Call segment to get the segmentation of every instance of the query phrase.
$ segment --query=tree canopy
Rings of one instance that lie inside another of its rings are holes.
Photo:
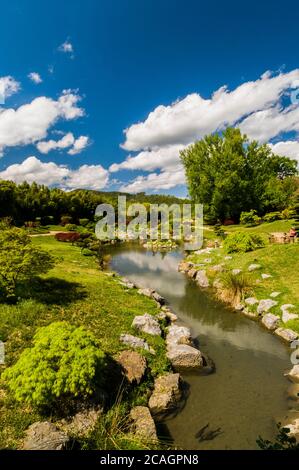
[[[297,170],[297,162],[286,157],[275,155],[267,144],[260,145],[255,141],[249,142],[246,136],[241,134],[240,129],[228,128],[222,135],[216,134],[209,135],[191,145],[181,152],[181,159],[185,168],[189,194],[194,201],[204,204],[205,216],[212,221],[231,219],[237,222],[242,211],[256,210],[259,216],[271,211],[284,209],[289,203],[291,197],[296,187],[294,176]]]

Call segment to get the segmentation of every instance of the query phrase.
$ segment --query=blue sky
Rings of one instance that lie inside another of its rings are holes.
[[[28,180],[66,188],[89,187],[94,189],[138,191],[185,194],[184,175],[178,157],[180,149],[209,132],[221,130],[228,124],[238,125],[252,138],[271,143],[276,152],[298,158],[299,150],[298,134],[299,122],[298,105],[291,100],[290,93],[299,86],[298,55],[298,3],[291,1],[283,9],[281,2],[225,2],[150,0],[84,0],[60,1],[12,0],[1,4],[1,39],[0,86],[5,90],[6,100],[0,108],[0,177],[17,181]]]

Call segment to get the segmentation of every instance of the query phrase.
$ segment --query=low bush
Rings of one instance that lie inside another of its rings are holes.
[[[239,252],[245,252],[252,251],[258,248],[265,246],[265,243],[263,239],[260,235],[256,234],[241,232],[236,232],[228,235],[224,242],[224,248],[228,253]]]
[[[89,219],[85,218],[81,218],[80,220],[79,218],[79,225],[81,226],[85,226],[89,224]]]
[[[248,275],[241,273],[236,275],[231,272],[227,272],[222,274],[221,279],[221,287],[217,291],[217,295],[221,300],[234,306],[241,302],[241,301],[245,296],[251,289],[253,285],[252,281]]]
[[[76,224],[66,224],[65,227],[66,230],[71,231],[76,231],[77,229],[77,228]]]
[[[240,216],[240,222],[242,225],[251,226],[255,226],[260,224],[261,223],[261,219],[257,214],[255,210],[252,210],[248,212],[242,212]]]
[[[47,326],[38,329],[33,339],[33,347],[24,350],[16,363],[3,372],[2,378],[7,385],[15,399],[20,402],[24,402],[38,407],[55,405],[70,401],[77,397],[85,398],[93,394],[101,382],[103,369],[105,364],[105,355],[100,349],[97,340],[92,334],[82,327],[75,327],[66,322],[54,322]]]
[[[275,212],[271,212],[266,214],[263,218],[264,222],[273,222],[277,220],[281,220],[283,218],[281,213],[277,211]]]

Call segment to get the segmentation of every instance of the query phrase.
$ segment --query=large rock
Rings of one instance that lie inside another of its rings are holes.
[[[167,329],[167,333],[166,340],[167,346],[171,346],[181,344],[186,344],[190,345],[192,344],[191,333],[189,328],[182,326],[172,325]]]
[[[296,307],[292,304],[285,304],[281,306],[282,316],[282,320],[285,324],[286,323],[291,320],[297,319],[298,318],[298,314],[288,311]]]
[[[292,369],[286,374],[286,378],[287,377],[294,383],[298,383],[299,385],[299,364],[295,365],[294,365]]]
[[[181,382],[180,375],[178,374],[169,373],[158,378],[155,381],[153,394],[151,396],[149,400],[149,406],[152,416],[158,421],[162,420],[170,414],[174,412],[180,405],[183,396],[181,388]]]
[[[257,313],[260,314],[268,312],[269,310],[278,304],[278,302],[271,299],[261,299],[257,308]]]
[[[128,382],[132,383],[134,382],[138,384],[140,383],[145,373],[147,365],[146,359],[142,355],[135,351],[126,350],[121,352],[117,358],[117,362],[119,363],[122,368],[124,374],[128,381]]]
[[[291,400],[299,401],[299,383],[293,383],[295,384],[291,384],[287,390],[288,399],[289,398],[293,399]]]
[[[290,437],[294,437],[296,440],[298,444],[299,442],[299,418],[297,418],[288,423],[284,424],[283,427],[288,429],[288,434]]]
[[[177,321],[178,318],[176,314],[169,309],[168,307],[164,306],[162,308],[163,313],[164,311],[166,316],[170,322],[173,322]]]
[[[132,323],[132,327],[136,328],[138,330],[151,335],[161,335],[161,329],[158,320],[154,317],[153,316],[146,313],[145,315],[135,317]]]
[[[272,331],[274,331],[278,326],[280,318],[277,316],[270,313],[264,315],[261,322],[266,328]]]
[[[47,421],[43,422],[37,422],[33,424],[28,428],[26,432],[26,436],[23,443],[23,450],[61,450],[65,449],[70,439],[67,434],[63,431],[59,430],[53,423]]]
[[[150,350],[148,343],[143,339],[129,334],[122,334],[120,337],[120,341],[125,344],[134,348],[139,348],[147,350]]]
[[[178,267],[178,271],[181,272],[185,272],[185,273],[190,269],[192,268],[193,264],[193,263],[182,260],[179,264]]]
[[[156,441],[158,440],[157,436],[155,423],[151,415],[149,408],[144,406],[137,406],[132,409],[130,413],[130,417],[132,421],[132,431],[139,437],[143,440],[144,439],[146,443]]]
[[[274,331],[275,334],[284,340],[290,343],[294,341],[298,338],[298,334],[291,330],[289,329],[279,328]]]
[[[59,427],[62,427],[62,430],[69,434],[74,435],[77,437],[85,437],[89,435],[95,428],[103,412],[103,408],[99,407],[90,407],[78,412],[73,416],[67,419],[64,419],[59,422]]]
[[[195,278],[197,274],[197,270],[194,268],[192,268],[188,271],[187,272],[188,278],[189,276],[192,280],[193,279]]]
[[[152,297],[152,295],[154,291],[153,289],[147,288],[140,288],[139,290],[138,288],[138,293],[145,296],[150,297]]]
[[[193,370],[199,370],[203,368],[204,364],[204,358],[199,350],[189,345],[185,344],[174,344],[168,346],[167,351],[167,357],[170,361],[174,370],[182,371]]]
[[[204,288],[209,287],[209,281],[205,270],[200,270],[197,272],[196,279],[196,280],[199,286]]]
[[[151,296],[158,304],[163,305],[165,304],[165,299],[159,294],[155,291],[153,291]]]

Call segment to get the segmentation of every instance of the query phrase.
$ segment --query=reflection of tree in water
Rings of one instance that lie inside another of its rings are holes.
[[[199,318],[207,325],[217,325],[226,331],[235,331],[239,324],[238,319],[241,321],[245,321],[245,319],[240,317],[220,302],[218,302],[212,298],[211,292],[206,292],[199,288],[194,281],[187,281],[185,287],[185,295],[180,300],[177,308],[187,315],[192,318]]]
[[[223,432],[220,427],[214,430],[210,430],[209,427],[210,426],[209,423],[204,426],[195,434],[195,438],[197,439],[199,443],[206,441],[212,440],[219,436],[219,435],[223,434]]]

